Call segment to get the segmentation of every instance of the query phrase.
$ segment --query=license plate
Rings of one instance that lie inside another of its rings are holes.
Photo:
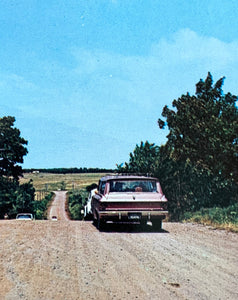
[[[128,213],[128,219],[131,220],[140,220],[141,218],[141,213]]]

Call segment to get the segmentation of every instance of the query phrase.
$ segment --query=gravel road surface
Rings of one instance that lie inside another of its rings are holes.
[[[56,216],[58,220],[69,220],[68,216],[65,210],[66,193],[68,192],[64,191],[55,191],[55,196],[51,206],[48,212],[48,219],[51,220],[52,218],[52,216]]]
[[[224,231],[215,230],[200,225],[173,223],[164,223],[162,232],[154,232],[149,225],[147,230],[142,230],[136,226],[127,227],[115,225],[109,225],[104,232],[99,232],[90,221],[67,221],[63,219],[56,222],[50,221],[22,221],[12,220],[0,221],[0,299],[14,300],[19,299],[29,300],[40,299],[47,300],[54,299],[61,300],[116,299],[210,299],[238,299],[238,235]]]

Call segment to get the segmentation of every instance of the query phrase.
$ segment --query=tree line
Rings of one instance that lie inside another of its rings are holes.
[[[110,173],[115,171],[114,169],[98,168],[85,168],[87,167],[81,168],[83,167],[78,168],[74,167],[75,168],[37,168],[39,169],[31,168],[25,168],[23,169],[23,173],[29,173],[38,172],[43,173],[62,174],[72,174],[97,173]]]
[[[198,210],[202,208],[219,207],[227,207],[238,203],[238,120],[237,97],[230,93],[224,94],[222,88],[224,77],[213,83],[212,75],[209,72],[205,81],[201,79],[196,85],[196,93],[192,96],[188,93],[173,101],[171,110],[168,106],[163,107],[162,116],[158,121],[158,125],[161,130],[168,128],[169,132],[167,136],[167,140],[164,145],[158,146],[147,141],[135,146],[134,151],[130,153],[128,162],[117,165],[118,171],[128,173],[146,173],[159,178],[165,194],[169,200],[169,209],[171,218],[178,221],[186,212]]]

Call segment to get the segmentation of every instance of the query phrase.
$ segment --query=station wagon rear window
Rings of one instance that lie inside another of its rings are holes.
[[[117,180],[115,181],[110,181],[110,192],[157,192],[156,183],[155,181],[143,180]]]

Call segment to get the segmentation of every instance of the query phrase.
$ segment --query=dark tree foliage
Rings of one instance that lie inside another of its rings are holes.
[[[213,85],[212,75],[209,72],[205,81],[201,80],[196,84],[196,96],[183,95],[177,100],[173,100],[173,107],[176,108],[172,110],[165,106],[162,115],[166,119],[166,123],[160,118],[158,122],[161,129],[166,124],[170,130],[167,143],[170,147],[171,151],[170,155],[177,161],[189,161],[194,166],[200,169],[216,175],[220,174],[225,178],[232,178],[238,183],[238,110],[236,105],[237,101],[237,97],[228,93],[224,95],[222,89],[224,78],[222,78]]]
[[[27,148],[23,145],[27,145],[27,141],[20,136],[20,130],[14,127],[15,118],[10,116],[6,117],[0,118],[0,176],[5,176],[10,177],[10,176],[17,180],[22,174],[22,168],[16,164],[19,163],[23,163],[23,157],[28,153]]]
[[[18,186],[18,188],[16,191],[16,196],[12,204],[12,208],[10,212],[11,215],[16,215],[17,213],[24,212],[29,212],[34,213],[34,198],[35,190],[31,181],[28,182]]]
[[[44,199],[40,201],[35,201],[33,202],[34,210],[34,215],[36,219],[47,219],[47,209],[49,206],[49,205],[53,198],[54,193],[52,192],[47,195],[46,195]]]
[[[203,207],[215,207],[213,206],[226,207],[237,202],[238,186],[233,180],[223,178],[222,176],[216,176],[202,170],[198,171],[192,164],[181,160],[174,160],[169,154],[167,146],[161,146],[158,160],[159,164],[155,177],[159,178],[163,191],[168,199],[169,200],[168,204],[171,220],[179,220],[186,211],[196,211]]]
[[[86,187],[86,191],[89,192],[94,189],[98,187],[99,186],[95,183],[92,183],[92,184]]]
[[[224,207],[237,202],[238,186],[238,122],[237,97],[229,93],[224,95],[222,91],[223,77],[213,85],[212,77],[209,72],[206,81],[200,80],[196,86],[196,96],[183,95],[177,100],[172,101],[174,109],[170,109],[165,105],[162,115],[166,121],[159,119],[158,123],[160,128],[164,128],[167,125],[169,129],[168,139],[166,144],[160,149],[159,165],[157,171],[157,175],[160,179],[163,188],[166,195],[170,201],[169,206],[174,219],[178,219],[185,211],[192,210],[196,210],[202,207],[211,207],[216,205]]]
[[[35,172],[33,171],[38,171],[42,173],[46,173],[61,174],[72,174],[91,173],[110,173],[115,171],[114,169],[96,168],[89,168],[83,167],[85,168],[79,167],[81,168],[51,168],[43,169],[39,168],[37,169],[33,168],[29,169],[24,169],[23,172],[26,173]]]
[[[10,217],[15,217],[16,214],[20,212],[33,212],[34,210],[33,204],[34,200],[34,196],[35,190],[34,190],[32,182],[29,182],[19,186],[19,178],[22,174],[22,168],[17,163],[23,163],[23,158],[28,152],[26,147],[27,141],[21,137],[19,129],[14,127],[15,118],[10,116],[6,117],[0,118],[0,219],[6,214]]]
[[[31,180],[27,183],[21,185],[16,181],[10,180],[6,177],[0,176],[0,218],[4,218],[3,217],[6,212],[10,218],[15,217],[17,213],[24,212],[29,212],[34,213],[34,198],[35,190]]]
[[[14,201],[16,197],[16,193],[18,186],[19,185],[15,182],[10,180],[9,179],[2,176],[0,176],[0,219],[1,217],[2,219],[6,212],[7,213],[9,217],[10,216],[12,208],[13,208],[13,201]]]
[[[117,164],[117,168],[118,172],[123,173],[135,173],[153,175],[155,172],[157,168],[157,158],[159,151],[159,147],[154,144],[155,143],[149,143],[147,140],[145,143],[141,141],[140,145],[136,145],[136,146],[133,152],[129,154],[129,163],[125,162],[124,164],[118,165]]]
[[[81,193],[78,191],[71,191],[73,192],[69,192],[68,202],[68,206],[71,219],[74,220],[82,220],[83,216],[83,214],[81,214],[81,210],[85,209],[84,208],[84,202]]]

